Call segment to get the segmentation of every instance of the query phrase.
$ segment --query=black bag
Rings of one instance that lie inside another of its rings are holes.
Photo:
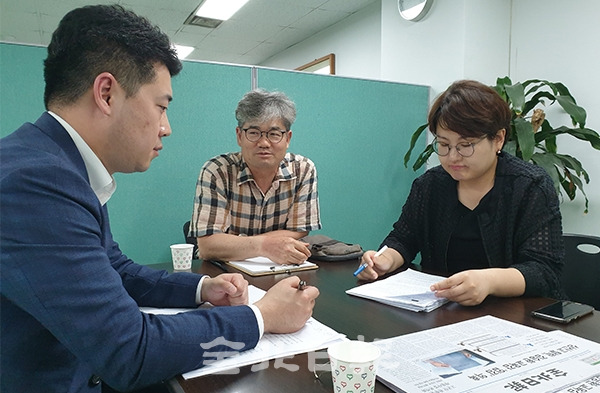
[[[309,235],[298,240],[311,244],[309,248],[310,248],[312,255],[308,260],[321,261],[332,261],[355,260],[360,259],[364,252],[359,244],[350,244],[339,241],[323,235]]]

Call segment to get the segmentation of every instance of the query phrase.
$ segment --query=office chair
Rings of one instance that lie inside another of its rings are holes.
[[[600,310],[600,237],[588,235],[568,234],[563,234],[563,238],[565,245],[565,264],[562,275],[562,285],[569,299],[578,302],[587,304],[593,306],[596,310]]]
[[[184,223],[183,228],[183,232],[185,240],[187,244],[193,244],[194,246],[193,255],[193,259],[198,259],[197,250],[198,252],[197,239],[193,237],[188,236],[190,224],[190,221],[188,221]]]

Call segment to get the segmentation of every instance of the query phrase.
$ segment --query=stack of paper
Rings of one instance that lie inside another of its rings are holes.
[[[340,334],[323,324],[311,318],[301,330],[297,332],[289,334],[265,334],[261,339],[255,348],[238,354],[232,357],[213,361],[209,360],[206,365],[199,369],[186,373],[182,375],[184,379],[189,379],[205,375],[226,372],[244,366],[262,362],[277,358],[285,357],[302,353],[314,351],[329,347],[332,343],[346,339],[344,335]]]
[[[449,301],[444,298],[438,298],[430,289],[431,285],[444,279],[444,277],[427,274],[410,269],[391,276],[385,279],[366,284],[347,290],[346,293],[352,295],[369,299],[397,307],[414,311],[423,311],[428,312],[437,308]]]
[[[258,276],[283,273],[289,273],[307,270],[319,269],[317,264],[305,260],[302,264],[288,264],[284,265],[278,264],[265,257],[254,257],[256,258],[251,258],[241,261],[229,261],[227,264],[252,276]]]
[[[236,368],[269,360],[317,350],[325,348],[337,341],[346,340],[345,336],[312,318],[310,318],[302,329],[294,333],[286,334],[264,334],[254,349],[239,353],[225,359],[214,359],[208,358],[203,367],[189,372],[182,375],[185,379],[189,379],[205,375],[219,373],[229,373]],[[190,311],[190,309],[160,309],[145,307],[140,309],[146,313],[161,314],[170,314],[181,312]],[[251,285],[248,287],[249,293],[249,303],[254,303],[264,295],[265,291]]]

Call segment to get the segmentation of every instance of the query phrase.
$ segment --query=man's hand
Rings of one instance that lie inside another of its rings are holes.
[[[294,276],[282,280],[269,289],[262,299],[254,303],[259,309],[263,317],[265,332],[274,333],[291,333],[300,330],[305,324],[307,320],[311,317],[315,303],[315,299],[319,296],[319,292],[317,288],[313,286],[307,286],[303,290],[297,289],[300,279]]]
[[[262,241],[260,255],[264,256],[276,263],[281,264],[300,264],[307,260],[311,255],[308,243],[305,243],[288,236],[265,236],[259,235]]]
[[[248,283],[241,274],[235,273],[226,273],[213,278],[207,277],[202,284],[201,292],[202,301],[210,302],[212,304],[216,306],[243,305],[248,304]]]
[[[199,257],[205,260],[212,259],[228,261],[237,261],[255,257],[266,257],[278,264],[302,264],[311,254],[308,243],[297,240],[308,232],[296,232],[285,230],[278,230],[254,236],[240,236],[223,233],[217,233],[197,238]]]

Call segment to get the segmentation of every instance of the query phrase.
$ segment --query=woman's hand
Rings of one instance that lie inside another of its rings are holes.
[[[463,305],[470,306],[480,304],[489,295],[505,297],[520,296],[525,292],[525,281],[523,276],[520,271],[514,268],[488,268],[477,270],[468,270],[457,273],[431,286],[431,290],[435,292],[437,297],[443,297]]]
[[[391,248],[387,248],[381,255],[377,256],[375,251],[371,250],[365,252],[362,257],[361,261],[361,265],[366,263],[367,267],[356,277],[362,280],[372,281],[383,275],[396,269],[403,264],[403,258],[397,251]]]
[[[485,270],[467,270],[455,274],[431,286],[431,290],[434,291],[437,297],[442,297],[466,306],[478,305],[488,296],[489,292],[488,280],[486,278]]]

